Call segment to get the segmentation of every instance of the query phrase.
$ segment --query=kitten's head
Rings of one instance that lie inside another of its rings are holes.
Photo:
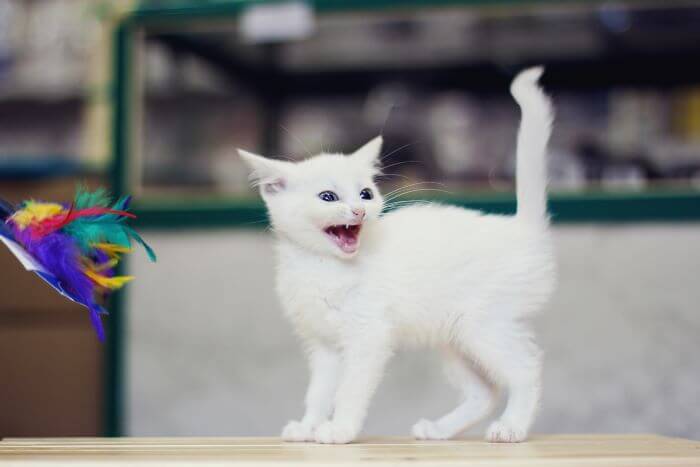
[[[240,150],[239,154],[252,170],[251,177],[259,187],[275,231],[287,237],[298,244],[315,252],[333,255],[345,259],[353,257],[359,249],[363,226],[375,221],[380,216],[383,206],[383,199],[374,182],[382,141],[378,136],[350,155],[324,153],[299,162],[292,162],[270,159]]]

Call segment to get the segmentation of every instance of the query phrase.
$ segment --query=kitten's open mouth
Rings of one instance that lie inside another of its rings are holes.
[[[324,231],[343,252],[351,254],[357,252],[359,235],[361,228],[361,224],[352,225],[346,224],[348,225],[335,225],[325,228]]]

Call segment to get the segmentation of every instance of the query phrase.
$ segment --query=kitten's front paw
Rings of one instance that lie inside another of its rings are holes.
[[[326,421],[317,427],[315,431],[315,441],[319,443],[328,444],[345,444],[354,440],[358,430],[351,426],[332,421]]]
[[[486,434],[486,440],[490,442],[511,443],[523,442],[527,437],[527,430],[517,428],[506,422],[500,421],[494,421],[489,427]]]
[[[412,427],[412,433],[415,438],[419,440],[445,440],[450,438],[450,435],[439,429],[435,423],[425,419],[421,419]]]
[[[310,424],[303,423],[298,421],[290,421],[284,428],[281,437],[286,441],[296,442],[313,441],[314,439],[314,427]]]

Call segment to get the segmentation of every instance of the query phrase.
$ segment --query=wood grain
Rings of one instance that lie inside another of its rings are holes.
[[[184,465],[222,465],[283,466],[307,464],[338,466],[370,464],[374,466],[467,466],[531,467],[538,466],[576,467],[595,466],[633,466],[638,467],[671,466],[700,467],[700,442],[649,435],[556,435],[552,436],[536,436],[526,443],[516,444],[494,444],[470,439],[445,441],[427,442],[398,438],[367,439],[353,444],[336,446],[301,443],[285,443],[276,438],[24,438],[6,439],[0,442],[0,465],[136,465],[159,466]]]

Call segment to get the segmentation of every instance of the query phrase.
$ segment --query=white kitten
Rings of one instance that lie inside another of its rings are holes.
[[[508,390],[508,400],[504,413],[487,429],[486,440],[514,443],[525,439],[533,421],[540,396],[541,354],[523,318],[540,309],[554,289],[555,268],[546,210],[546,148],[552,121],[551,103],[536,84],[543,70],[535,67],[518,74],[510,89],[522,112],[517,151],[517,214],[513,216],[486,215],[479,212],[435,204],[405,207],[381,216],[383,200],[374,183],[382,140],[377,137],[351,155],[324,154],[296,163],[268,159],[240,150],[241,157],[252,167],[278,238],[279,259],[277,285],[281,301],[307,351],[311,374],[304,418],[289,423],[281,434],[286,440],[344,444],[355,439],[362,427],[369,403],[389,358],[402,345],[425,345],[443,350],[448,377],[462,395],[462,404],[436,421],[421,420],[412,427],[416,439],[450,439],[491,413],[499,387]]]

